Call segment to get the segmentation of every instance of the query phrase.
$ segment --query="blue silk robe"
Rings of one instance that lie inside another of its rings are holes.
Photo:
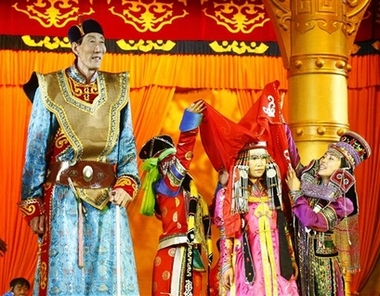
[[[117,295],[117,291],[121,291],[120,295],[139,295],[138,283],[133,248],[127,211],[121,207],[119,212],[114,204],[108,203],[104,209],[99,210],[83,201],[83,207],[87,213],[83,218],[83,223],[79,222],[78,201],[69,186],[51,183],[46,183],[46,174],[50,159],[47,155],[52,143],[56,146],[60,144],[60,136],[67,147],[55,157],[56,161],[70,161],[79,154],[71,144],[67,144],[67,139],[60,128],[58,117],[46,108],[46,94],[40,80],[40,87],[36,90],[30,120],[27,141],[25,163],[22,180],[22,201],[20,207],[26,217],[31,218],[37,208],[35,200],[41,208],[39,212],[46,215],[46,228],[44,236],[39,236],[39,246],[40,250],[34,286],[34,295]],[[116,165],[116,179],[124,178],[134,185],[134,196],[137,192],[137,188],[140,184],[137,168],[135,141],[133,131],[128,93],[128,74],[124,73],[119,77],[124,77],[124,82],[120,83],[122,90],[120,94],[125,96],[127,103],[119,110],[113,114],[112,122],[116,121],[114,128],[117,141],[110,141],[110,137],[102,141],[108,141],[108,151],[103,157],[101,161]],[[100,99],[108,100],[108,96],[101,93],[101,87],[109,87],[102,79],[102,74],[98,72],[97,83],[99,90],[99,94],[95,94],[94,102],[86,105],[93,105]],[[73,65],[66,73],[74,78],[75,83],[81,83],[83,78]],[[79,250],[83,253],[83,267],[78,266]],[[120,238],[116,238],[116,221],[119,221]],[[78,237],[78,225],[83,225],[82,238]],[[68,79],[63,76],[62,85],[68,88]],[[80,105],[78,97],[72,96],[72,100]],[[89,137],[96,137],[97,132],[95,128]]]

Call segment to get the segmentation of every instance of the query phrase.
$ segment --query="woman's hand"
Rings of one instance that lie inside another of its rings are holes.
[[[286,178],[285,179],[286,183],[288,186],[289,190],[300,190],[301,186],[301,183],[297,176],[295,171],[294,170],[290,165],[289,167]]]
[[[200,114],[201,113],[205,110],[206,107],[204,101],[202,100],[198,100],[200,101],[197,101],[191,104],[191,105],[186,109],[191,112]]]
[[[233,268],[231,267],[230,267],[223,273],[221,277],[222,285],[226,290],[230,290],[231,286],[233,282],[234,278]]]

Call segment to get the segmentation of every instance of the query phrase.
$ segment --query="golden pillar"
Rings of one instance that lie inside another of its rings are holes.
[[[288,82],[289,115],[288,122],[300,153],[302,164],[308,164],[311,159],[319,158],[326,150],[328,144],[337,141],[340,135],[349,128],[348,116],[347,79],[350,69],[349,58],[354,40],[361,20],[371,0],[263,0],[266,9],[269,14],[275,29],[278,43],[285,67],[288,71]],[[344,272],[346,291],[346,295],[351,295],[350,283],[352,274],[350,272]],[[347,271],[350,263],[350,258],[343,258],[342,263],[343,269]]]

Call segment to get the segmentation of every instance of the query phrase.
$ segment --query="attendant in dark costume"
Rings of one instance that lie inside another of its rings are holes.
[[[139,295],[137,276],[128,216],[124,207],[135,198],[140,184],[137,166],[137,155],[132,124],[129,96],[129,76],[128,72],[116,73],[106,73],[99,70],[106,49],[103,31],[99,23],[90,19],[69,29],[68,35],[75,58],[74,63],[68,68],[49,74],[34,73],[24,89],[33,104],[28,133],[25,163],[22,179],[22,193],[20,207],[32,229],[39,237],[39,257],[33,294],[42,296],[55,294],[64,295]]]
[[[149,140],[142,148],[139,154],[140,158],[144,161],[143,168],[146,172],[143,184],[145,192],[141,213],[149,216],[154,214],[162,222],[162,233],[159,238],[158,250],[154,261],[153,272],[152,295],[170,295],[174,296],[191,295],[202,295],[202,273],[207,270],[206,265],[202,261],[202,249],[205,253],[210,267],[212,258],[212,247],[210,221],[207,204],[198,191],[193,179],[188,173],[193,156],[193,150],[204,107],[203,101],[198,101],[187,108],[184,113],[180,127],[181,132],[176,146],[171,137],[166,135],[158,135]]]

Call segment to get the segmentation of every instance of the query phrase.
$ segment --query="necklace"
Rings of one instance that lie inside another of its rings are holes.
[[[251,197],[261,197],[265,195],[265,188],[264,188],[259,180],[258,180],[254,182],[249,181],[249,193]]]

